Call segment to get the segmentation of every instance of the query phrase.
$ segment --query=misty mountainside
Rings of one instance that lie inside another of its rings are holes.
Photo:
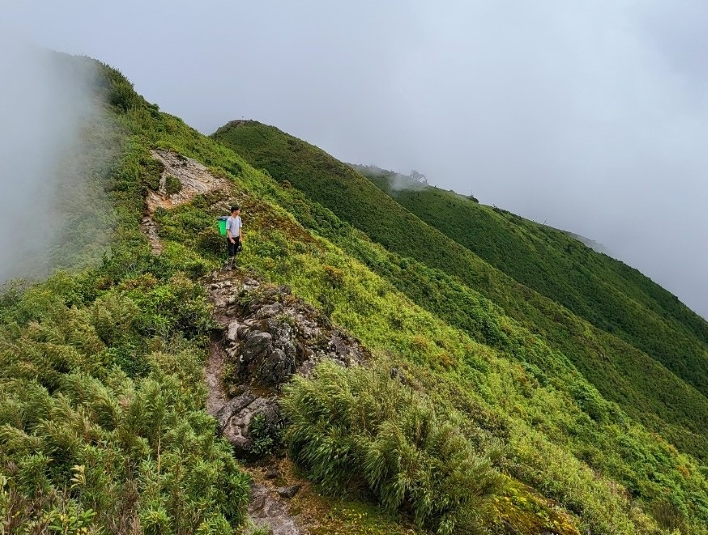
[[[117,152],[97,173],[85,172],[112,228],[109,242],[90,246],[88,256],[101,261],[82,261],[70,244],[86,239],[86,221],[69,218],[60,244],[73,254],[45,281],[7,284],[0,296],[0,527],[4,533],[84,533],[209,534],[258,533],[252,502],[264,499],[262,469],[273,471],[277,486],[295,479],[301,490],[278,506],[292,516],[293,533],[412,534],[708,534],[708,414],[705,323],[639,272],[594,252],[566,234],[429,187],[394,193],[381,176],[367,177],[315,147],[271,127],[249,121],[233,121],[208,138],[142,98],[119,71],[96,62],[91,92],[111,133],[83,144],[85,157]],[[263,395],[278,425],[256,418],[234,432],[246,451],[232,446],[221,422],[207,411],[217,389],[231,408],[250,396]],[[246,239],[235,270],[224,270],[225,246],[215,221],[237,202],[241,207]],[[332,361],[343,340],[357,348],[357,362]],[[277,386],[266,380],[278,372]],[[255,373],[244,383],[244,369]]]
[[[416,189],[394,187],[398,175],[387,171],[368,172],[366,168],[359,168],[367,177],[404,207],[516,280],[557,302],[602,330],[618,335],[643,351],[707,395],[705,345],[708,340],[708,323],[680,302],[676,297],[631,267],[604,254],[594,254],[590,245],[583,246],[581,237],[524,219],[500,208],[483,206],[455,193],[428,186]]]

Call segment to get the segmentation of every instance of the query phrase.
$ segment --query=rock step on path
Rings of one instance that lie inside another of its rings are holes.
[[[288,504],[285,500],[293,497],[299,489],[297,485],[274,490],[263,484],[257,483],[252,486],[251,501],[248,507],[248,512],[254,526],[258,529],[266,529],[270,535],[298,535],[307,533],[306,529],[299,525],[300,519],[290,515]]]

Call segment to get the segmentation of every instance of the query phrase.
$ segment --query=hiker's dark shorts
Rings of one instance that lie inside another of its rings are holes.
[[[231,243],[231,242],[227,237],[228,256],[231,257],[235,256],[239,249],[240,243],[240,238],[238,237],[234,237],[234,242],[236,243]]]

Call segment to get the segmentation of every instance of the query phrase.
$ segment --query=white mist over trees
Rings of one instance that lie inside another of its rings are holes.
[[[57,267],[68,267],[100,256],[99,241],[105,243],[110,226],[111,216],[99,178],[112,158],[111,150],[95,151],[97,141],[105,140],[108,129],[93,89],[97,73],[97,64],[86,58],[76,58],[36,48],[5,37],[0,39],[0,70],[3,82],[0,86],[0,266],[0,283],[12,278],[34,278],[44,276]]]

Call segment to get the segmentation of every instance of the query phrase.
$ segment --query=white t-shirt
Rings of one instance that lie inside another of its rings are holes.
[[[230,230],[232,239],[240,236],[240,230],[242,226],[242,222],[240,216],[233,217],[229,216],[226,222],[226,227],[227,231]]]

